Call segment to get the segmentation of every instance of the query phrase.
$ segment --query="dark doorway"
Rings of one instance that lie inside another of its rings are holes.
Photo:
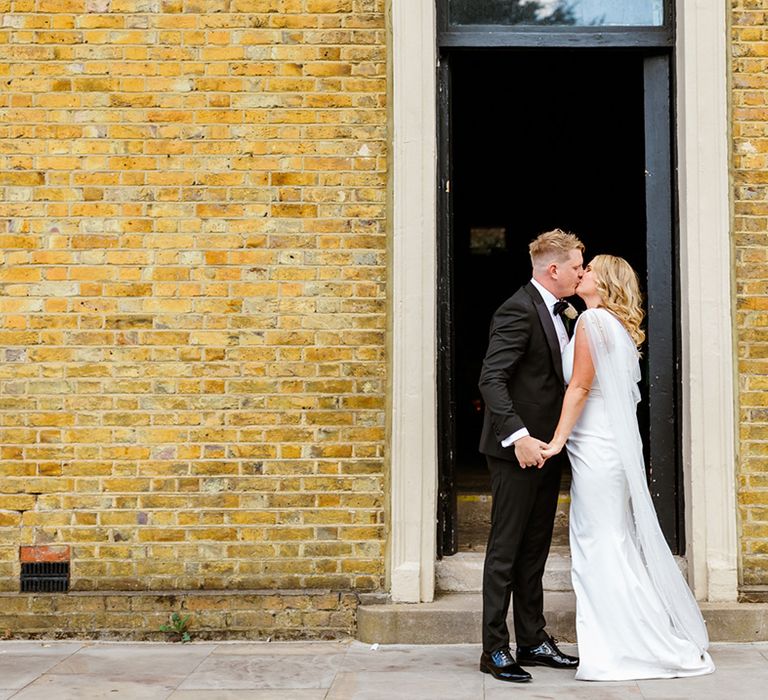
[[[453,443],[441,456],[452,455],[453,518],[458,497],[471,506],[459,511],[452,542],[444,538],[444,553],[475,546],[482,535],[483,494],[490,493],[485,462],[476,449],[483,416],[477,381],[486,347],[489,322],[494,310],[531,276],[527,245],[538,233],[558,227],[577,233],[587,246],[586,260],[600,252],[626,257],[646,284],[655,256],[646,215],[648,204],[648,56],[641,51],[549,49],[545,50],[455,50],[450,52],[450,94],[448,123],[443,124],[443,134],[450,133],[448,150],[443,142],[443,168],[449,160],[450,221],[444,218],[450,237],[445,275],[451,281],[442,331],[451,351],[450,378],[442,408],[451,412]],[[649,458],[649,396],[655,383],[643,380],[640,420]],[[655,300],[675,305],[670,281],[656,291]],[[675,386],[661,387],[665,404]],[[665,190],[669,196],[671,184],[667,168]],[[658,123],[668,128],[668,113]],[[646,379],[650,370],[646,359],[643,369]],[[470,504],[480,498],[480,511]],[[675,545],[676,532],[667,538]],[[562,488],[569,489],[568,475]],[[669,353],[669,338],[663,344]]]

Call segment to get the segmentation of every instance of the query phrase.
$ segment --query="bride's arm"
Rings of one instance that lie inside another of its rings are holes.
[[[574,364],[572,378],[568,386],[563,402],[560,418],[554,435],[547,447],[542,452],[543,458],[548,458],[560,452],[578,419],[581,414],[594,379],[595,372],[583,323],[580,323],[576,330],[574,350]]]

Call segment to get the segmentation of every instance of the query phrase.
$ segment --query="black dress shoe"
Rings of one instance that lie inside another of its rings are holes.
[[[575,669],[579,665],[579,661],[578,657],[566,655],[557,647],[555,638],[551,638],[534,647],[517,647],[517,657],[520,665],[529,666],[534,666],[539,665],[557,668]]]
[[[489,673],[495,678],[502,681],[522,683],[531,681],[532,675],[520,667],[512,656],[509,648],[503,648],[492,652],[483,652],[481,656],[480,665],[480,670],[484,673]]]

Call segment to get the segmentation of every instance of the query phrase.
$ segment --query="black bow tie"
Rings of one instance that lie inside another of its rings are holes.
[[[553,313],[556,315],[560,315],[567,309],[569,305],[567,301],[563,300],[558,300],[553,307]]]

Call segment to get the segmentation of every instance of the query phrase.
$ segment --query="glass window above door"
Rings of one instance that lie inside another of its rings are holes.
[[[450,25],[493,25],[603,27],[658,27],[664,25],[664,0],[447,0],[449,12],[448,17]]]

